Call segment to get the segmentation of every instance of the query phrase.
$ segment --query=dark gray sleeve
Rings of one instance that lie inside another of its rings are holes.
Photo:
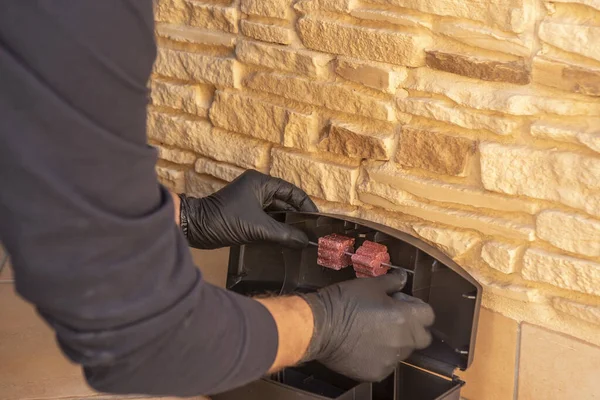
[[[18,293],[32,303],[55,330],[62,349],[74,361],[83,365],[89,384],[100,391],[162,395],[214,394],[259,378],[272,365],[277,347],[277,329],[271,314],[257,302],[205,283],[192,262],[186,242],[173,220],[173,204],[167,191],[158,184],[154,169],[156,152],[145,144],[147,84],[155,54],[151,0],[55,1],[13,1],[3,1],[0,21],[0,238],[12,256]]]

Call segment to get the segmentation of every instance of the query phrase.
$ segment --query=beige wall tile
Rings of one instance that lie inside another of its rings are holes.
[[[522,327],[519,369],[518,400],[596,400],[600,399],[600,348],[567,336],[556,333],[537,326],[524,323]]]
[[[466,371],[459,373],[461,379],[465,380],[466,384],[461,393],[465,400],[513,400],[515,382],[514,382],[518,333],[518,322],[484,308],[482,308],[480,313],[474,362]]]
[[[223,287],[226,282],[229,254],[229,248],[220,248],[222,249],[209,250],[190,249],[194,263],[199,267],[203,274],[203,278],[207,281],[215,285]]]

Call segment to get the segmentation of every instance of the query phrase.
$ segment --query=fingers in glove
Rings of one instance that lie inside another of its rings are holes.
[[[373,281],[376,281],[380,287],[384,290],[387,295],[392,295],[402,290],[406,284],[407,280],[407,275],[406,271],[401,270],[397,271],[394,271],[385,275],[380,276],[373,279]]]
[[[423,349],[427,347],[431,344],[432,340],[432,336],[430,332],[419,323],[416,322],[416,321],[411,324],[411,330],[413,338],[415,349]]]
[[[303,190],[292,184],[278,178],[269,178],[266,186],[268,190],[267,197],[271,197],[274,199],[282,200],[295,208],[296,210],[304,212],[318,212],[318,209],[314,203]]]
[[[273,199],[270,204],[266,209],[266,211],[298,211],[296,208],[282,200],[278,199]]]
[[[275,221],[274,219],[265,214],[265,221],[263,225],[262,239],[270,242],[274,242],[286,247],[299,249],[307,247],[309,240],[307,236],[304,232],[293,226]]]
[[[392,297],[396,300],[401,301],[403,306],[407,312],[411,315],[422,325],[427,327],[433,325],[435,319],[435,315],[433,310],[430,305],[412,296],[407,295],[403,293],[395,293]]]
[[[422,326],[428,327],[434,324],[435,319],[435,315],[433,309],[427,303],[421,302],[423,303],[415,303],[411,304],[412,313]]]
[[[397,356],[397,362],[403,361],[409,358],[409,357],[412,353],[414,350],[413,348],[409,347],[403,347],[398,351]]]

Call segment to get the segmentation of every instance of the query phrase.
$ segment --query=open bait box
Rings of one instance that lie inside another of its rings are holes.
[[[354,237],[358,248],[365,239],[387,245],[392,264],[413,270],[403,291],[430,304],[437,318],[431,329],[434,342],[427,348],[413,353],[410,358],[400,363],[392,375],[379,383],[360,383],[333,372],[316,362],[284,370],[238,389],[212,397],[216,400],[311,400],[319,399],[366,400],[459,400],[461,387],[465,384],[455,376],[456,369],[465,369],[472,363],[482,288],[467,272],[440,251],[416,238],[392,228],[353,218],[322,214],[296,213],[272,213],[278,221],[293,225],[306,233],[311,241],[317,242],[319,237],[333,233]],[[356,278],[352,266],[338,271],[317,266],[317,247],[310,246],[300,250],[287,249],[275,244],[255,244],[231,248],[227,281],[229,289],[245,295],[270,294],[288,294],[294,292],[307,292],[338,282]]]

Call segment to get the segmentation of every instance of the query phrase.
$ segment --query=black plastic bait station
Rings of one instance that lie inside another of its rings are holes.
[[[212,397],[216,400],[298,400],[331,399],[354,400],[459,400],[461,387],[465,384],[455,374],[456,369],[465,369],[472,363],[482,288],[468,273],[439,250],[416,238],[392,228],[359,219],[325,214],[291,213],[276,213],[272,216],[282,222],[293,225],[306,233],[311,241],[317,242],[319,237],[334,233],[355,237],[357,248],[365,239],[387,245],[392,264],[411,270],[404,292],[428,303],[435,310],[436,320],[432,328],[433,342],[428,348],[413,353],[410,358],[400,363],[393,374],[380,383],[360,383],[333,372],[315,362],[287,369],[238,389]],[[317,247],[312,246],[299,250],[288,249],[274,244],[255,244],[231,248],[227,281],[227,287],[236,292],[247,295],[270,293],[279,294],[314,290],[338,282],[356,278],[351,266],[338,271],[317,266]]]

